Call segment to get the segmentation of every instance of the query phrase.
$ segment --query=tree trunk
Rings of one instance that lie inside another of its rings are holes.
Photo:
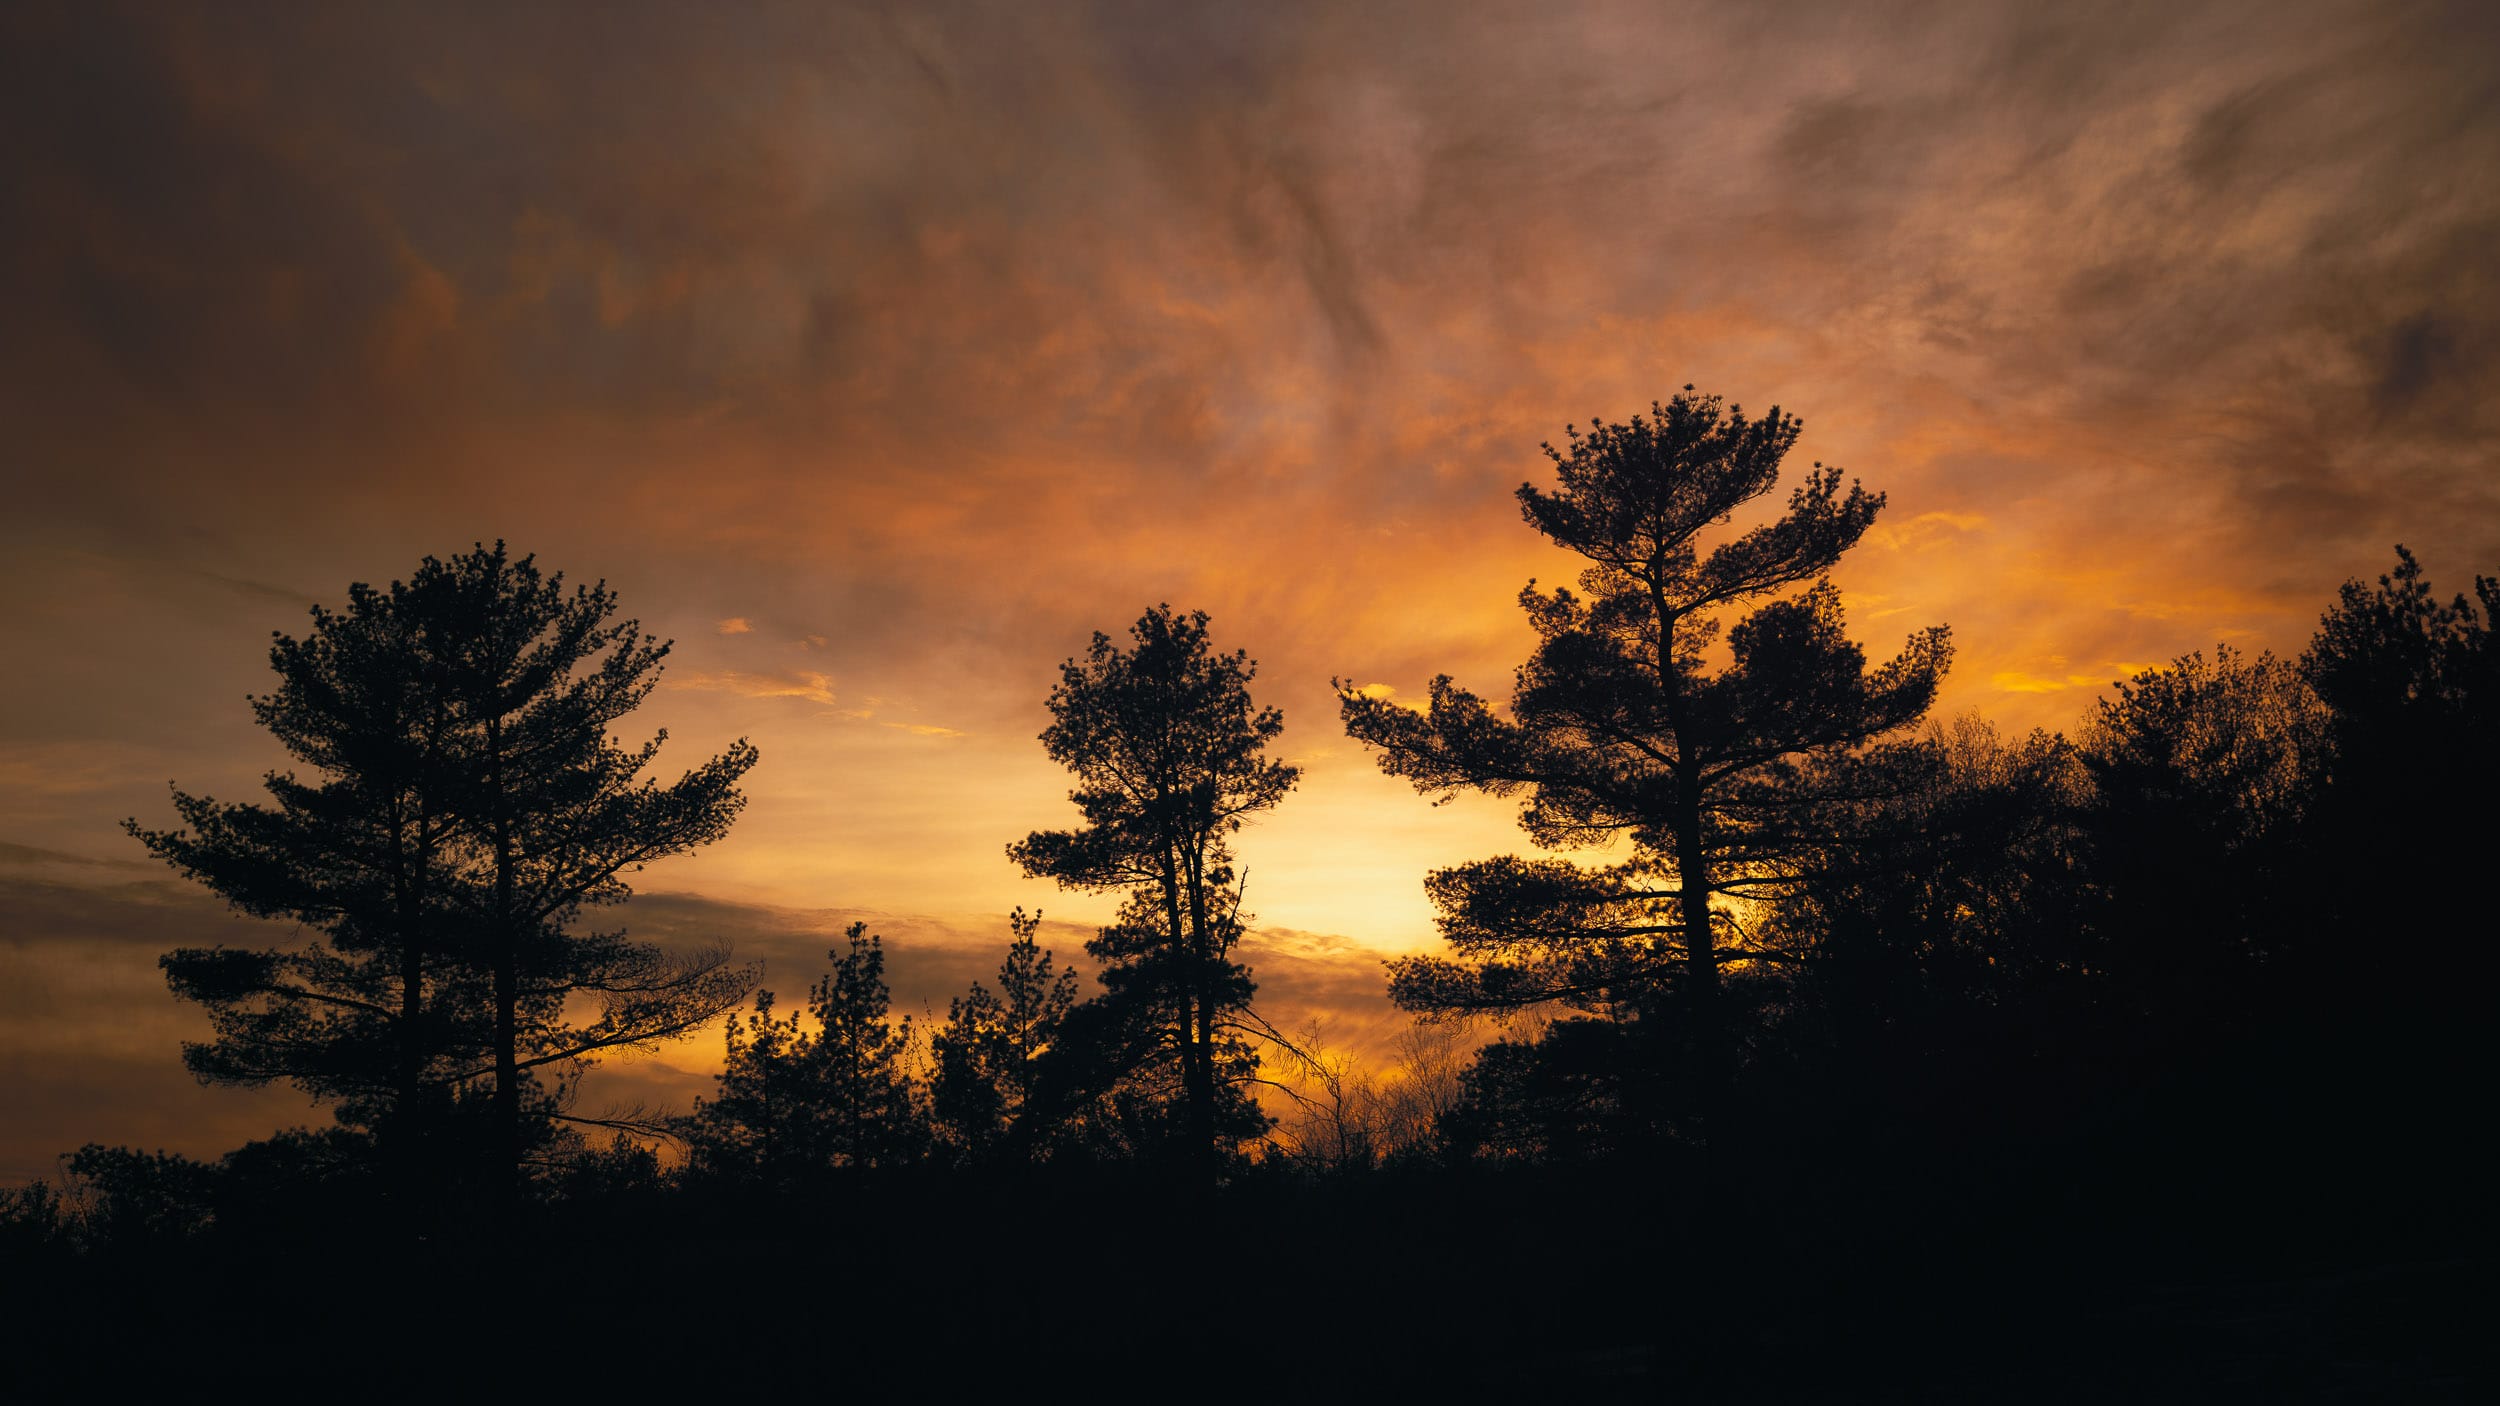
[[[1199,1173],[1208,1186],[1214,1185],[1220,1170],[1212,1057],[1215,992],[1215,955],[1206,895],[1203,854],[1192,852],[1187,887],[1193,929],[1190,956],[1189,986],[1195,1006],[1192,1034],[1198,1062],[1197,1085],[1192,1091],[1190,1128],[1193,1156],[1199,1163]]]
[[[395,803],[392,816],[392,855],[396,929],[401,948],[397,1062],[392,1116],[384,1151],[392,1190],[398,1201],[398,1220],[412,1241],[422,1233],[418,1208],[426,1190],[420,1155],[422,1143],[416,1128],[423,1091],[425,1052],[422,1029],[423,918],[426,817],[421,806],[417,820],[417,851],[412,875],[402,820]]]
[[[1195,972],[1195,948],[1183,909],[1182,880],[1174,844],[1167,842],[1160,861],[1171,952],[1180,970],[1178,1010],[1186,1110],[1187,1157],[1194,1170],[1211,1159],[1213,1139],[1212,1078],[1199,1039],[1200,981]]]
[[[1694,1107],[1706,1146],[1711,1133],[1723,1070],[1721,1058],[1719,978],[1710,919],[1711,878],[1704,834],[1699,760],[1688,724],[1680,674],[1675,663],[1676,614],[1668,605],[1663,585],[1665,565],[1653,560],[1649,574],[1650,595],[1657,622],[1655,665],[1674,745],[1675,787],[1673,825],[1686,968],[1682,993],[1687,1014],[1688,1077],[1695,1091]]]
[[[494,1117],[499,1145],[495,1176],[503,1196],[517,1201],[522,1153],[519,1077],[517,1062],[517,967],[519,936],[515,912],[511,820],[505,795],[500,720],[489,719],[488,730],[490,804],[495,855],[495,891],[493,972],[495,1068]]]
[[[1710,875],[1702,828],[1702,810],[1697,793],[1698,767],[1687,762],[1679,767],[1680,800],[1675,829],[1686,968],[1684,992],[1690,1026],[1688,1034],[1693,1078],[1707,1138],[1710,1114],[1717,1104],[1718,1085],[1724,1074],[1721,1058],[1720,981],[1710,920]]]

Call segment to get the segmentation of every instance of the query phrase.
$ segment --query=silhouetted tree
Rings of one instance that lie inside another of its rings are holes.
[[[203,1082],[253,1086],[284,1079],[337,1107],[342,1122],[375,1128],[399,1169],[402,1196],[430,1172],[420,1158],[459,1084],[491,1050],[489,1003],[483,975],[470,962],[459,891],[473,881],[458,852],[466,821],[452,806],[458,713],[401,585],[384,592],[358,582],[343,613],[316,606],[305,638],[277,635],[270,656],[278,687],[250,700],[255,717],[315,779],[272,773],[265,780],[270,804],[227,804],[175,790],[173,800],[186,828],[162,832],[124,823],[152,852],[252,916],[289,919],[319,933],[318,940],[276,949],[185,948],[161,959],[173,991],[208,1007],[215,1038],[184,1045],[185,1062]]]
[[[1381,768],[1427,792],[1526,793],[1521,825],[1549,849],[1630,841],[1630,860],[1595,870],[1558,860],[1496,859],[1436,872],[1427,884],[1459,960],[1411,958],[1395,967],[1391,993],[1403,1006],[1424,1011],[1502,1010],[1558,1001],[1640,1022],[1669,1014],[1664,997],[1675,990],[1704,1091],[1721,1077],[1723,963],[1761,956],[1725,901],[1772,898],[1824,857],[1817,802],[1849,791],[1848,756],[1925,713],[1950,654],[1942,626],[1914,635],[1900,657],[1872,670],[1844,632],[1839,592],[1821,577],[1870,526],[1884,501],[1819,464],[1791,494],[1787,513],[1701,554],[1697,537],[1772,489],[1801,423],[1776,410],[1755,419],[1688,388],[1648,416],[1571,433],[1566,449],[1544,448],[1560,475],[1557,493],[1524,484],[1517,494],[1531,526],[1589,561],[1578,594],[1527,587],[1520,598],[1540,641],[1518,678],[1508,718],[1441,675],[1423,713],[1359,690],[1340,688],[1348,733],[1378,749]],[[1761,601],[1725,634],[1731,662],[1714,674],[1704,662],[1726,610]]]
[[[2489,865],[2493,797],[2500,792],[2500,632],[2500,580],[2477,575],[2474,596],[2438,600],[2414,555],[2399,545],[2396,568],[2373,585],[2346,582],[2298,667],[2326,707],[2331,749],[2318,799],[2322,863],[2311,876],[2314,927],[2336,955],[2330,961],[2344,1000],[2372,993],[2400,1021],[2405,1007],[2443,1006],[2458,1017],[2481,989],[2476,984],[2435,981],[2422,990],[2415,974],[2473,961],[2483,906],[2446,877],[2479,872]],[[2372,955],[2382,944],[2401,939],[2412,960],[2388,963]]]
[[[608,728],[648,697],[669,648],[630,620],[613,620],[616,596],[601,583],[564,592],[562,575],[543,577],[529,557],[512,562],[500,542],[441,563],[429,558],[410,584],[461,719],[460,766],[450,803],[474,835],[470,917],[492,985],[493,1098],[507,1161],[517,1167],[524,1151],[523,1080],[533,1069],[574,1067],[602,1050],[646,1045],[705,1024],[742,999],[753,982],[718,949],[680,958],[615,934],[572,930],[584,907],[618,903],[631,894],[625,873],[720,839],[745,803],[736,783],[758,758],[744,740],[665,786],[641,775],[665,741],[665,732],[636,748],[618,744]],[[566,1003],[588,996],[598,1008],[587,1024],[567,1021]]]
[[[1020,907],[1010,917],[1012,941],[998,972],[997,992],[976,981],[969,993],[950,1002],[947,1024],[933,1035],[932,1109],[936,1126],[959,1157],[974,1163],[989,1161],[1011,1143],[1029,1152],[1049,1137],[1049,1129],[1017,1127],[1036,1106],[1042,1059],[1052,1048],[1076,1000],[1078,978],[1074,972],[1055,971],[1052,954],[1038,946],[1039,911],[1028,916]]]
[[[1627,1091],[1626,1082],[1643,1078],[1650,1059],[1632,1027],[1620,1022],[1578,1017],[1546,1023],[1527,1038],[1503,1038],[1486,1045],[1462,1074],[1460,1095],[1445,1117],[1442,1132],[1456,1151],[1473,1158],[1551,1163],[1589,1162],[1642,1145],[1657,1131],[1647,1117],[1651,1102]]]
[[[1327,1176],[1362,1172],[1387,1164],[1426,1161],[1440,1149],[1443,1118],[1459,1105],[1472,1042],[1463,1022],[1412,1020],[1391,1041],[1389,1067],[1376,1072],[1358,1054],[1331,1045],[1326,1023],[1316,1017],[1286,1041],[1274,1041],[1286,1057],[1273,1082],[1291,1101],[1268,1140],[1268,1157],[1306,1172]]]
[[[1391,1043],[1392,1066],[1378,1096],[1376,1139],[1390,1161],[1422,1161],[1436,1156],[1445,1148],[1444,1123],[1464,1095],[1464,1077],[1478,1042],[1461,1022],[1415,1020],[1402,1029]]]
[[[1830,821],[1830,861],[1787,890],[1755,921],[1759,939],[1800,959],[1785,969],[1771,1014],[1752,1043],[1736,1107],[1754,1156],[1741,1175],[1768,1194],[1806,1194],[1824,1148],[1858,1158],[1974,1120],[1974,1110],[2034,1109],[2044,1126],[2074,1112],[2071,1075],[2100,1080],[2109,1066],[2100,916],[2106,909],[2092,876],[2092,779],[2074,744],[2041,730],[2010,740],[1973,714],[1929,729],[1914,746],[1884,749],[1867,767],[1880,773],[1850,802],[1820,808]]]
[[[2302,828],[2323,772],[2329,740],[2327,711],[2293,665],[2265,654],[2252,661],[2224,645],[2209,660],[2199,651],[2120,683],[2082,728],[2080,754],[2091,779],[2086,860],[2099,900],[2090,959],[2127,1009],[2142,1017],[2166,1006],[2174,1021],[2214,1028],[2220,1003],[2236,1004],[2254,966],[2281,958],[2302,941],[2311,927],[2300,890],[2315,861]]]
[[[928,1126],[908,1063],[916,1038],[908,1017],[892,1022],[881,940],[856,922],[845,933],[847,947],[829,950],[830,969],[811,987],[806,1008],[776,1019],[773,992],[757,992],[752,1013],[726,1028],[726,1057],[716,1093],[678,1123],[695,1165],[703,1171],[787,1191],[839,1169],[889,1168],[914,1162],[927,1150]]]
[[[2073,743],[2040,730],[2009,742],[1977,715],[1966,715],[1881,758],[1891,774],[1835,816],[1835,861],[1783,893],[1769,920],[1774,945],[1811,955],[1815,984],[1848,1009],[1845,1014],[1907,1028],[1921,1024],[1904,1013],[1984,998],[1989,989],[2070,974],[2086,959],[2081,823],[2091,795],[2090,775]]]
[[[678,957],[613,933],[574,931],[582,909],[627,897],[626,871],[719,838],[743,803],[735,784],[756,758],[744,741],[668,786],[639,777],[661,742],[625,749],[607,729],[647,695],[668,648],[612,616],[615,597],[602,586],[567,592],[498,544],[422,567],[386,592],[354,586],[345,615],[318,610],[306,641],[279,638],[271,656],[282,682],[254,711],[319,781],[271,775],[272,807],[174,794],[186,830],[129,829],[154,852],[254,915],[293,918],[321,932],[314,945],[260,952],[183,949],[164,960],[174,990],[209,1005],[219,1038],[185,1053],[203,1079],[250,1084],[287,1078],[369,1122],[375,1099],[403,1112],[422,1101],[438,1116],[469,1088],[487,1085],[495,1158],[512,1176],[583,1063],[605,1050],[645,1045],[696,1027],[737,1003],[752,983],[717,950]]]
[[[65,1159],[71,1196],[78,1206],[82,1232],[96,1240],[114,1243],[120,1248],[177,1241],[199,1234],[213,1222],[219,1178],[218,1166],[179,1155],[89,1143]]]
[[[2432,594],[2417,559],[2399,544],[2397,568],[2371,588],[2356,580],[2345,583],[2300,666],[2303,674],[2336,715],[2338,732],[2353,743],[2371,737],[2389,745],[2404,745],[2428,732],[2441,744],[2454,744],[2461,734],[2478,733],[2500,685],[2500,640],[2490,627],[2500,609],[2500,579],[2477,575],[2473,600],[2462,594],[2443,604]],[[2487,735],[2475,738],[2486,748],[2496,744]]]
[[[1115,1018],[1086,1021],[1123,1031],[1117,1043],[1135,1073],[1156,1055],[1176,1063],[1187,1153],[1209,1173],[1226,1142],[1256,1131],[1262,1121],[1239,1087],[1256,1058],[1228,1029],[1254,990],[1246,970],[1228,956],[1243,930],[1229,840],[1248,816],[1276,805],[1295,783],[1298,769],[1263,755],[1284,724],[1277,709],[1254,707],[1247,688],[1256,667],[1242,651],[1221,655],[1210,648],[1204,612],[1180,615],[1160,604],[1139,619],[1124,650],[1098,631],[1084,660],[1069,659],[1048,701],[1054,720],[1040,736],[1049,755],[1078,774],[1072,797],[1086,820],[1078,830],[1037,831],[1008,850],[1025,872],[1075,889],[1127,893],[1119,918],[1087,949],[1100,962],[1106,1002],[1130,1008]],[[1132,1038],[1150,1013],[1160,1035],[1155,1047],[1140,1051]]]

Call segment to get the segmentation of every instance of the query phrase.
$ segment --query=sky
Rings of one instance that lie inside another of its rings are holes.
[[[2114,680],[2215,643],[2296,654],[2341,581],[2386,570],[2402,541],[2449,593],[2500,562],[2500,9],[2476,3],[1849,4],[160,5],[21,0],[0,19],[0,1023],[0,1181],[40,1174],[88,1139],[209,1154],[313,1114],[299,1094],[197,1089],[177,1053],[205,1022],[165,992],[155,958],[177,944],[275,940],[150,861],[119,823],[171,824],[167,785],[241,801],[283,757],[250,720],[273,631],[301,632],[311,606],[496,538],[576,581],[604,580],[672,650],[662,688],[637,715],[671,774],[746,736],[763,752],[729,839],[647,873],[626,921],[654,940],[728,937],[793,993],[853,918],[886,935],[899,1010],[933,1012],[1000,953],[1011,907],[1042,908],[1065,955],[1111,905],[1018,876],[1005,844],[1075,819],[1037,737],[1057,663],[1159,602],[1208,611],[1218,646],[1249,650],[1303,785],[1241,841],[1263,1003],[1358,1043],[1387,1020],[1379,960],[1433,943],[1427,869],[1527,847],[1505,802],[1428,805],[1338,729],[1331,679],[1418,694],[1437,672],[1498,696],[1529,647],[1516,593],[1573,567],[1522,523],[1513,494],[1568,424],[1627,417],[1685,385],[1805,419],[1796,459],[1835,462],[1890,498],[1876,529],[1834,572],[1870,654],[1949,622],[1958,653],[1935,715],[2070,730]],[[712,1036],[605,1073],[604,1089],[684,1106],[719,1063]]]

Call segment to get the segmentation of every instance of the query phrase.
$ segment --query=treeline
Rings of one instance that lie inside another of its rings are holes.
[[[1014,914],[999,968],[930,1028],[891,1018],[879,938],[853,927],[801,1004],[786,1006],[722,952],[669,955],[588,923],[642,864],[724,834],[755,752],[744,741],[666,785],[609,728],[647,694],[667,647],[498,546],[437,562],[275,644],[276,691],[253,706],[310,777],[271,776],[269,801],[236,805],[175,793],[183,828],[131,833],[242,910],[300,924],[299,947],[168,953],[167,978],[216,1028],[184,1057],[205,1083],[293,1082],[335,1108],[336,1125],[260,1141],[213,1163],[92,1146],[0,1212],[0,1235],[20,1256],[153,1255],[356,1229],[408,1247],[673,1231],[687,1263],[750,1214],[788,1215],[868,1256],[954,1255],[1120,1297],[1147,1263],[1169,1270],[1168,1301],[1124,1299],[1173,1352],[1215,1352],[1240,1317],[1205,1297],[1253,1250],[1361,1262],[1412,1299],[1382,1313],[1448,1354],[1404,1377],[1470,1381],[1467,1338],[1427,1287],[1480,1275],[1578,1274],[1518,1318],[1578,1354],[1486,1358],[1511,1375],[1652,1380],[1670,1348],[1722,1375],[1768,1354],[1882,1350],[1906,1321],[1981,1324],[2015,1374],[2047,1323],[2168,1282],[2327,1282],[2287,1334],[2342,1305],[2358,1274],[2446,1273],[2472,1210],[2464,1090],[2486,1057],[2470,1006],[2500,762],[2500,582],[2443,601],[2402,547],[2390,575],[2347,585],[2298,659],[2199,652],[2120,684],[2070,736],[1925,721],[1952,650],[1938,627],[1870,666],[1826,577],[1884,501],[1817,464],[1773,517],[1704,551],[1699,539],[1772,490],[1801,426],[1687,393],[1548,447],[1557,483],[1519,490],[1529,525],[1588,562],[1576,588],[1521,593],[1539,641],[1504,704],[1439,678],[1423,701],[1341,682],[1344,727],[1421,792],[1514,795],[1540,856],[1478,860],[1427,876],[1448,950],[1395,963],[1388,994],[1417,1019],[1391,1068],[1367,1069],[1259,1015],[1231,838],[1292,791],[1296,770],[1266,755],[1284,720],[1251,700],[1252,662],[1213,647],[1206,617],[1159,607],[1063,666],[1042,743],[1074,776],[1079,823],[1007,847],[1024,873],[1123,899],[1082,985]],[[713,1095],[678,1115],[578,1108],[578,1074],[599,1053],[672,1038],[728,1014],[726,1065]],[[1355,1313],[1370,1297],[1297,1278],[1304,1313]],[[1049,1203],[1086,1210],[1083,1236],[1044,1233]],[[1030,1316],[933,1269],[915,1280]],[[2436,1332],[2439,1308],[2407,1300],[2415,1329]]]

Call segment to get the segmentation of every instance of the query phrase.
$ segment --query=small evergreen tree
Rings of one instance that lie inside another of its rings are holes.
[[[1011,944],[998,972],[998,989],[994,992],[979,982],[950,1004],[947,1024],[933,1035],[932,1107],[936,1128],[957,1157],[975,1164],[993,1160],[1011,1145],[1028,1155],[1049,1140],[1052,1130],[1020,1126],[1036,1108],[1044,1057],[1051,1051],[1076,1000],[1078,978],[1074,972],[1055,971],[1052,954],[1038,945],[1039,911],[1028,916],[1020,907],[1010,916]]]
[[[776,1018],[772,991],[760,991],[747,1018],[728,1023],[726,1056],[715,1094],[678,1123],[694,1164],[701,1172],[787,1191],[842,1169],[889,1168],[918,1161],[928,1150],[927,1118],[909,1066],[917,1035],[908,1017],[892,1022],[881,940],[856,922],[845,933],[847,947],[829,950],[830,970],[811,987],[806,1009]]]

